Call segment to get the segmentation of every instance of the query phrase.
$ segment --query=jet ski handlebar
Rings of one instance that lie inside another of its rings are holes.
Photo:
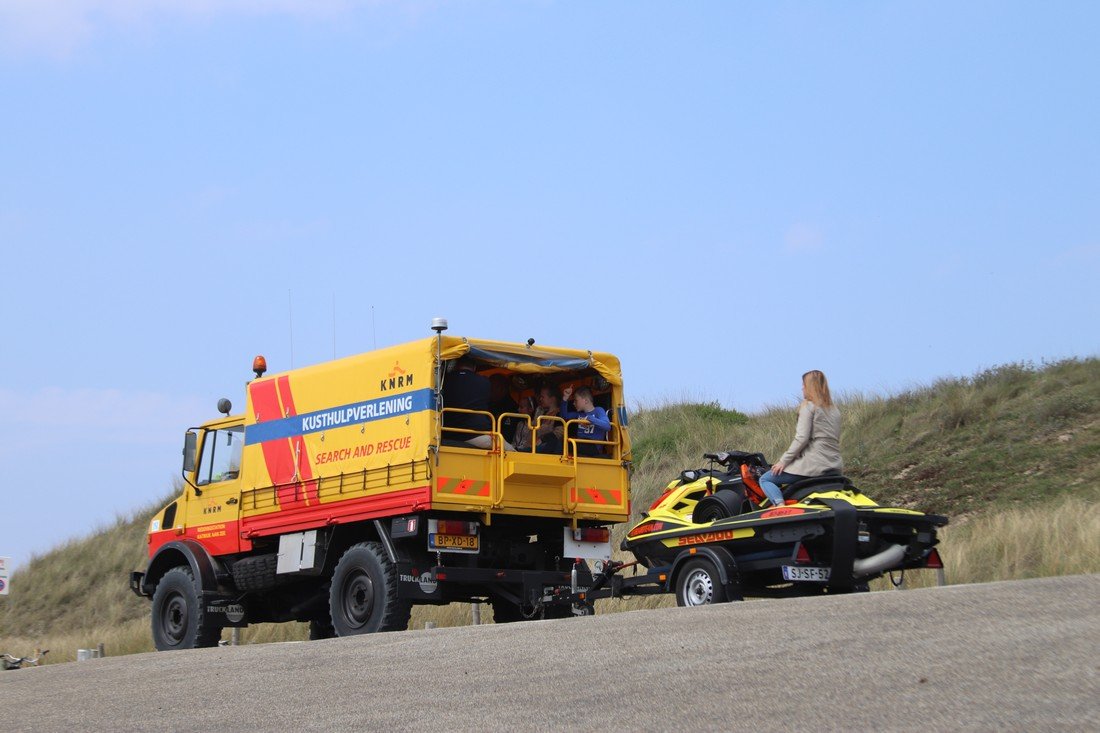
[[[751,465],[767,465],[767,462],[762,453],[749,453],[741,451],[725,451],[713,453],[705,453],[703,457],[720,465],[728,467],[734,464],[738,464],[747,463]]]

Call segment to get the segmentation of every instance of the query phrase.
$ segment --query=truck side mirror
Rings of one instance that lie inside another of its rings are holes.
[[[182,470],[186,473],[192,473],[195,469],[195,463],[198,435],[194,432],[187,432],[185,435],[185,444],[183,450],[183,463]]]

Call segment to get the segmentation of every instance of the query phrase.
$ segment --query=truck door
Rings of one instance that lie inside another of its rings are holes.
[[[240,475],[244,441],[244,425],[240,424],[208,428],[202,431],[194,483],[198,490],[186,502],[186,535],[200,541],[214,555],[240,551],[240,543],[238,526],[241,488]]]

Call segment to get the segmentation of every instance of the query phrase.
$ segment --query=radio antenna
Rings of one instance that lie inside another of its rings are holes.
[[[294,357],[293,334],[293,316],[292,295],[292,291],[288,288],[288,319],[290,335],[290,361],[291,369],[294,369]]]
[[[375,313],[375,309],[372,303],[371,307],[372,325],[372,331],[373,349],[377,351],[377,338],[376,334]]]

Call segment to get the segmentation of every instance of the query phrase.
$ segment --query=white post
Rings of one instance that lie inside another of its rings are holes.
[[[240,642],[240,627],[232,627],[231,632],[231,638],[230,642],[231,646],[238,646]]]
[[[481,623],[480,603],[475,601],[471,604],[472,618],[472,625],[480,625]]]
[[[940,586],[946,586],[946,578],[945,569],[941,567],[937,569],[937,584]]]

